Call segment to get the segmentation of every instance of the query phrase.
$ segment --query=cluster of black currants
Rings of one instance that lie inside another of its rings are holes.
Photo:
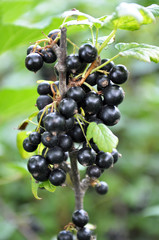
[[[48,180],[55,186],[61,186],[65,184],[67,170],[64,166],[69,165],[69,153],[76,151],[78,163],[86,167],[86,175],[99,194],[106,194],[108,191],[108,186],[106,182],[97,180],[105,170],[109,168],[118,161],[119,154],[117,150],[113,149],[112,153],[100,151],[98,147],[92,139],[88,142],[86,138],[87,125],[91,122],[101,123],[110,126],[117,124],[120,119],[120,112],[117,106],[124,100],[124,91],[119,85],[125,82],[128,77],[128,72],[125,66],[121,65],[116,65],[107,59],[100,60],[96,49],[93,45],[86,43],[79,48],[78,54],[72,54],[66,57],[67,79],[67,91],[61,100],[59,96],[59,81],[51,83],[46,81],[40,83],[37,88],[39,95],[36,104],[39,111],[37,118],[38,124],[36,131],[30,133],[29,137],[24,140],[23,145],[24,149],[29,152],[34,152],[42,142],[44,148],[40,153],[31,157],[28,162],[28,169],[35,180],[42,182]],[[40,69],[44,61],[50,63],[56,61],[56,56],[51,48],[41,48],[38,44],[28,48],[28,54],[26,58],[26,67],[30,70],[35,72]],[[90,240],[92,233],[86,226],[89,220],[87,212],[82,209],[73,212],[72,220],[77,230],[77,238],[80,240]],[[89,68],[88,64],[92,63],[98,58],[98,70],[89,74],[85,80],[86,84],[80,84],[82,72],[87,72]],[[73,240],[73,236],[70,231],[64,230],[59,233],[58,240]],[[57,41],[59,30],[52,30],[48,36],[51,41]],[[59,40],[55,43],[59,44]]]

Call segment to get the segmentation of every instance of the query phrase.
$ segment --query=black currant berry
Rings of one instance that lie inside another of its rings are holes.
[[[86,120],[89,122],[94,122],[98,124],[103,123],[103,121],[95,116],[96,115],[88,115],[88,117],[86,117]]]
[[[110,62],[103,67],[99,69],[102,70],[109,72],[114,65],[114,62],[112,61]],[[102,59],[101,61],[101,65],[109,60],[110,59]]]
[[[27,49],[27,55],[33,52],[35,45],[30,45]],[[37,45],[35,49],[36,54],[37,53],[41,51],[41,46],[39,45]]]
[[[50,96],[46,95],[41,95],[37,98],[36,103],[39,110],[43,109],[45,106],[53,102],[52,98]]]
[[[43,120],[47,114],[51,112],[51,108],[47,109],[48,110],[44,109],[40,110],[37,116],[37,118],[38,124],[41,119],[40,125],[43,127],[44,126],[43,121]],[[44,111],[45,111],[45,112],[44,113]],[[43,129],[43,128],[42,127],[42,129]]]
[[[85,112],[91,114],[99,114],[97,113],[101,110],[102,104],[103,106],[101,96],[100,97],[97,93],[93,92],[88,92],[90,93],[87,93],[83,101],[83,105],[82,105],[84,109]]]
[[[92,166],[90,166],[88,167],[86,172],[89,177],[94,178],[99,178],[101,174],[101,170],[98,166],[94,165]]]
[[[77,103],[71,98],[66,98],[62,99],[59,105],[59,110],[60,112],[66,119],[72,117],[77,111]]]
[[[79,48],[79,56],[82,62],[83,61],[87,63],[90,63],[94,61],[97,57],[97,49],[92,45],[88,43],[84,44]]]
[[[61,147],[56,146],[48,150],[47,154],[46,155],[46,160],[51,164],[59,164],[63,162],[64,160],[64,152]]]
[[[86,78],[86,83],[90,84],[92,86],[96,85],[96,81],[98,76],[98,74],[99,73],[95,72],[91,74]]]
[[[92,165],[95,161],[96,157],[96,154],[93,149],[92,149],[88,147],[84,147],[86,148],[82,148],[78,151],[77,158],[78,160],[81,165],[86,166]]]
[[[91,240],[92,231],[89,229],[85,227],[83,229],[82,227],[79,231],[78,229],[77,235],[77,239],[80,240]]]
[[[42,57],[44,62],[49,63],[54,63],[55,62],[57,58],[56,55],[51,48],[46,48],[48,49],[42,49],[41,51]]]
[[[29,54],[28,54],[25,60],[25,65],[27,69],[31,71],[36,72],[41,69],[41,68],[43,65],[43,60],[40,54],[36,53],[31,53]]]
[[[59,186],[65,182],[66,178],[66,174],[62,169],[58,168],[54,169],[53,170],[50,174],[49,179],[49,180],[51,183],[52,184],[55,186]]]
[[[110,83],[110,81],[106,75],[99,75],[96,81],[97,85],[97,89],[100,91],[105,89]]]
[[[38,132],[32,132],[31,134],[30,132],[29,139],[32,144],[38,145],[41,141],[41,134]]]
[[[110,85],[106,87],[103,91],[104,99],[104,103],[110,105],[118,105],[123,101],[124,97],[124,92],[122,88],[117,85]]]
[[[58,139],[57,135],[52,135],[49,131],[48,133],[47,131],[43,133],[41,137],[41,141],[43,144],[45,146],[49,148],[52,148],[58,144]]]
[[[64,230],[60,232],[57,237],[57,240],[73,240],[73,236],[71,232],[69,231]]]
[[[108,186],[106,182],[102,181],[97,184],[95,190],[96,188],[96,192],[102,195],[106,194],[108,191]]]
[[[82,64],[80,60],[78,55],[76,54],[72,54],[66,57],[66,63],[67,71],[72,73],[76,73],[81,67]]]
[[[122,84],[127,81],[128,77],[128,72],[127,68],[123,65],[115,65],[111,70],[109,74],[109,79],[113,82],[117,84]]]
[[[50,113],[47,115],[46,116],[43,121],[44,123],[44,125],[47,131],[52,132],[61,132],[65,130],[65,123],[66,125],[65,119],[62,115],[57,112],[52,112],[54,113]]]
[[[25,138],[23,142],[23,147],[25,151],[30,152],[34,152],[37,148],[38,145],[36,144],[32,144],[29,139],[29,137],[27,138]]]
[[[83,227],[88,223],[89,219],[88,213],[84,210],[82,208],[81,210],[77,210],[73,213],[72,218],[73,223],[77,226],[79,227]]]
[[[93,141],[93,139],[91,139],[90,142],[89,142],[94,151],[97,153],[100,151],[97,146]],[[84,142],[83,147],[84,147],[88,146],[87,142]]]
[[[66,131],[67,131],[71,130],[74,126],[75,122],[75,118],[73,117],[66,119]]]
[[[62,148],[64,152],[70,151],[73,145],[73,141],[71,137],[69,135],[65,134],[62,134],[58,136],[58,145]]]
[[[102,168],[107,169],[112,166],[113,162],[113,158],[111,154],[112,153],[107,152],[103,152],[101,151],[97,154],[96,159],[96,163],[98,167]]]
[[[111,153],[113,157],[113,163],[115,164],[118,160],[120,154],[119,153],[117,150],[118,149],[113,149],[113,151]]]
[[[81,102],[84,98],[85,97],[85,93],[83,89],[80,87],[77,86],[69,88],[69,90],[68,90],[66,95],[69,99],[70,98],[74,99],[77,103]]]
[[[55,29],[51,31],[50,31],[48,35],[49,38],[52,38],[52,40],[55,40],[59,33],[60,33],[60,29]],[[59,39],[57,43],[59,46]]]
[[[37,181],[45,181],[49,178],[50,170],[48,167],[48,164],[45,158],[39,155],[35,155],[31,157],[30,158],[28,162],[28,165],[27,166],[29,171],[32,175]]]
[[[52,95],[52,93],[50,85],[48,82],[42,82],[38,85],[37,90],[38,94],[41,95],[45,95],[49,94]]]
[[[70,135],[73,141],[79,143],[83,142],[85,139],[85,137],[81,128],[78,124],[75,124],[73,128],[69,131],[68,130],[67,134]]]
[[[111,126],[112,126],[118,123],[120,119],[120,113],[119,109],[115,106],[112,106],[106,105],[104,106],[103,106],[99,114],[99,117],[106,125]]]

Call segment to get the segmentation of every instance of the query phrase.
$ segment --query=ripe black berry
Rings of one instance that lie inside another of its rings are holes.
[[[91,138],[90,142],[89,142],[94,151],[97,153],[99,152],[99,150],[97,146],[93,141]],[[88,146],[87,142],[84,142],[83,147],[84,147]]]
[[[96,157],[96,163],[98,167],[106,169],[112,166],[113,162],[113,158],[111,154],[112,153],[106,152],[102,152],[102,151],[98,153]]]
[[[38,145],[41,141],[41,134],[38,132],[32,132],[31,134],[30,132],[29,139],[32,144]]]
[[[50,113],[47,115],[46,116],[43,121],[44,123],[44,125],[47,131],[52,132],[61,132],[65,130],[65,123],[66,125],[65,119],[62,115],[57,112],[52,112],[54,113]]]
[[[84,44],[80,47],[79,52],[79,56],[82,62],[83,61],[87,63],[90,63],[94,61],[96,59],[97,55],[97,49],[92,45],[88,43]]]
[[[75,122],[75,118],[73,117],[66,119],[66,131],[67,131],[71,130],[74,126]]]
[[[30,45],[27,49],[27,55],[33,52],[35,45]],[[37,53],[41,51],[41,46],[39,45],[37,45],[35,49],[36,54]]]
[[[97,88],[100,92],[100,90],[104,90],[110,83],[110,81],[106,75],[99,75],[96,81],[97,84]]]
[[[122,88],[117,85],[110,85],[106,87],[103,91],[104,99],[104,103],[110,105],[118,105],[123,101],[124,97],[124,92]]]
[[[41,51],[42,57],[44,62],[49,63],[54,63],[55,62],[57,58],[56,55],[51,48],[46,48],[48,49],[42,49]]]
[[[77,103],[71,98],[66,98],[62,99],[59,105],[59,110],[62,115],[66,117],[64,118],[69,118],[73,116],[77,111]]]
[[[36,103],[39,110],[43,109],[45,106],[53,102],[52,98],[50,96],[46,95],[40,95],[37,99]]]
[[[47,131],[43,133],[41,137],[41,142],[42,142],[44,146],[51,148],[57,145],[58,143],[58,139],[57,135],[52,135],[49,131],[48,133]]]
[[[90,165],[87,169],[86,173],[87,173],[89,177],[94,178],[99,178],[101,174],[101,171],[99,167],[95,165],[91,166]]]
[[[81,128],[78,124],[75,124],[73,128],[69,131],[68,132],[68,133],[72,138],[73,141],[79,143],[83,142],[85,139],[85,137]]]
[[[77,236],[78,240],[91,240],[92,231],[90,229],[83,227],[85,228],[81,228],[77,233]]]
[[[56,146],[48,150],[47,154],[46,155],[46,160],[51,164],[58,164],[63,162],[64,160],[64,152],[61,147]]]
[[[88,223],[89,219],[88,213],[84,210],[82,208],[81,210],[77,210],[73,213],[72,218],[73,223],[77,226],[79,227],[83,227]]]
[[[91,92],[87,93],[83,101],[83,107],[86,113],[93,114],[97,114],[100,110],[103,104],[102,105],[102,101],[101,96],[100,96],[94,92]]]
[[[102,195],[106,194],[108,191],[108,186],[106,182],[103,181],[99,182],[96,186],[96,192]]]
[[[80,69],[82,64],[80,60],[78,55],[76,54],[72,54],[66,57],[66,63],[67,71],[70,72],[75,73]]]
[[[52,40],[55,40],[59,33],[60,33],[60,29],[55,29],[51,31],[50,31],[48,35],[49,38],[52,38]],[[58,43],[59,46],[59,39],[57,43]]]
[[[119,156],[119,152],[115,149],[113,149],[113,151],[111,153],[113,157],[113,163],[115,164],[118,160]]]
[[[43,65],[43,60],[41,56],[42,55],[40,55],[37,53],[31,53],[29,54],[28,54],[25,60],[25,65],[27,69],[31,71],[36,72],[39,70],[40,70]]]
[[[39,155],[35,155],[31,157],[30,158],[28,162],[28,169],[29,171],[32,175],[37,181],[46,181],[48,178],[50,173],[50,169],[48,168],[48,164],[45,158]]]
[[[125,82],[126,82],[126,81],[128,78],[128,72],[127,68],[123,65],[115,65],[111,70],[109,74],[109,79],[113,82],[117,84],[121,84]]]
[[[74,99],[77,103],[81,102],[84,98],[85,97],[85,93],[83,89],[80,87],[77,86],[69,88],[69,90],[68,90],[66,95],[69,99],[70,98]]]
[[[29,139],[30,138],[25,138],[23,142],[23,147],[25,151],[30,152],[34,152],[37,148],[38,145],[36,144],[32,144]]]
[[[84,166],[88,166],[93,164],[95,162],[96,156],[95,151],[88,147],[84,147],[86,148],[82,148],[78,151],[77,158],[80,164]]]
[[[96,80],[98,76],[98,74],[99,73],[95,72],[91,74],[86,78],[86,82],[92,86],[96,85]]]
[[[118,123],[120,119],[120,113],[119,109],[115,106],[112,106],[106,105],[104,106],[103,106],[99,114],[99,117],[106,125],[111,126],[112,126]]]
[[[65,134],[62,134],[58,136],[58,145],[62,148],[64,152],[70,151],[72,147],[73,143],[73,141],[71,137],[69,135]]]
[[[112,61],[110,62],[103,67],[99,69],[102,70],[109,72],[114,65],[114,62]],[[110,59],[102,59],[101,61],[101,65],[109,60]]]
[[[38,94],[41,95],[45,95],[49,94],[52,95],[52,93],[50,85],[48,82],[42,82],[38,85],[37,90]]]
[[[73,240],[73,236],[71,232],[69,231],[64,230],[60,232],[57,237],[57,240]]]
[[[53,170],[50,174],[49,179],[49,181],[55,186],[59,186],[65,182],[66,178],[66,174],[62,169],[58,168],[54,169]]]

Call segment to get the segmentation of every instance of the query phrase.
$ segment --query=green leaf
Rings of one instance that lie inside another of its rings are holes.
[[[97,145],[99,149],[100,150],[106,152],[112,152],[113,148],[116,148],[118,143],[118,138],[112,133],[110,129],[103,124],[98,124],[94,122],[90,123],[87,129],[87,135],[88,142],[92,137],[93,139],[93,140]]]
[[[44,187],[47,191],[52,192],[54,192],[56,190],[56,186],[52,185],[49,180],[47,181],[45,181],[40,184],[40,187]]]
[[[102,36],[104,37],[99,37],[98,40],[99,43],[101,44],[107,40],[109,36]],[[108,43],[108,45],[113,43],[115,39],[115,38],[112,37]]]
[[[132,43],[117,43],[115,47],[120,51],[119,54],[121,56],[130,56],[135,58],[141,61],[149,62],[154,61],[152,62],[158,63],[159,61],[159,47],[151,45],[145,44],[139,44],[134,42]]]
[[[132,30],[138,30],[142,24],[149,24],[155,21],[155,18],[151,10],[138,4],[132,3],[126,3],[124,2],[120,4],[119,5],[116,9],[111,16],[107,17],[104,23],[104,25],[107,25],[115,29],[121,29],[134,31]]]
[[[31,186],[32,192],[35,198],[39,200],[43,199],[39,197],[38,194],[39,183],[37,183],[35,179],[32,177],[31,178]]]
[[[27,126],[28,125],[30,120],[31,120],[38,115],[39,111],[37,111],[32,114],[20,124],[19,123],[18,130],[25,130]]]
[[[159,216],[159,205],[155,206],[153,206],[145,209],[143,212],[143,216],[146,217],[150,217]]]
[[[153,13],[152,14],[156,17],[159,17],[159,5],[155,4],[153,4],[149,6],[146,8]]]

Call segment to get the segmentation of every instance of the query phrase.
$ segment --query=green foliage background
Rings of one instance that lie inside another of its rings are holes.
[[[60,26],[61,20],[57,17],[65,11],[74,8],[96,17],[112,13],[117,5],[123,1],[117,0],[112,1],[104,0],[81,0],[77,1],[51,0],[18,0],[0,0],[0,7],[0,101],[0,200],[0,240],[21,240],[25,239],[44,240],[56,239],[56,235],[71,219],[71,215],[74,208],[74,196],[71,190],[64,188],[57,188],[54,194],[42,190],[38,192],[42,200],[35,200],[31,192],[30,177],[26,170],[26,161],[21,158],[16,146],[17,125],[37,109],[34,105],[37,97],[36,88],[36,80],[42,79],[42,73],[33,74],[25,69],[24,62],[28,45],[38,39],[43,38],[42,30],[46,35],[51,30]],[[106,181],[109,185],[109,194],[103,197],[96,194],[93,188],[89,190],[85,199],[85,208],[89,213],[91,223],[97,225],[98,240],[159,240],[159,234],[159,152],[159,128],[158,124],[159,114],[159,84],[158,79],[159,65],[154,63],[150,64],[127,58],[119,58],[115,63],[125,64],[130,72],[129,81],[123,86],[125,93],[125,100],[119,107],[123,116],[118,125],[110,129],[119,137],[119,151],[123,156],[114,167],[105,172],[101,179]],[[158,19],[156,23],[143,27],[138,31],[130,32],[119,30],[116,36],[116,42],[137,42],[158,45],[159,36]],[[74,27],[68,33],[71,39],[80,45],[83,40],[90,37],[90,32],[78,30]],[[102,57],[111,58],[117,51],[111,47],[102,53]],[[133,1],[146,7],[159,1],[141,0],[140,2]],[[100,35],[108,35],[107,30],[101,30]]]

